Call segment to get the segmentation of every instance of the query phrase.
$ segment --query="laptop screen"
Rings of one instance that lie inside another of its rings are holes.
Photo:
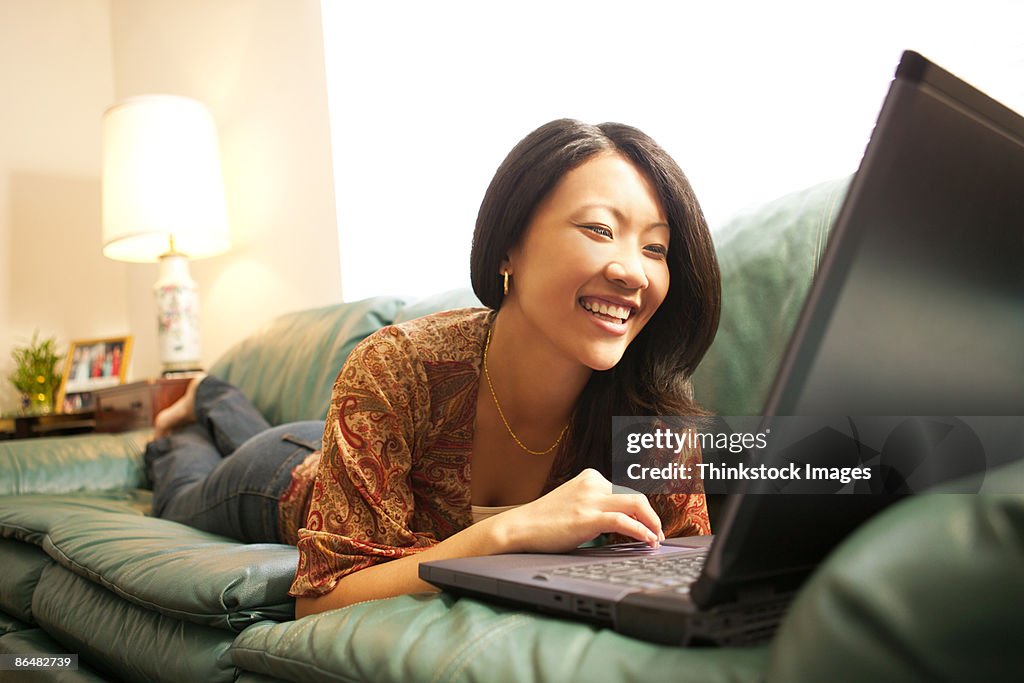
[[[1024,119],[913,52],[905,52],[858,171],[853,180],[766,407],[765,415],[1024,415]],[[730,497],[704,575],[693,593],[698,602],[716,602],[749,580],[806,574],[852,529],[888,502],[874,496],[748,495]]]

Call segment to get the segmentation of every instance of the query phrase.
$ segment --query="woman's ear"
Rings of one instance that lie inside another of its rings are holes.
[[[513,275],[513,268],[510,259],[507,254],[502,260],[499,265],[498,271],[499,275],[503,275],[507,273],[509,275]]]
[[[512,274],[512,266],[507,255],[501,262],[499,266],[499,274],[502,279],[502,289],[503,297],[508,297],[510,285],[509,281]]]

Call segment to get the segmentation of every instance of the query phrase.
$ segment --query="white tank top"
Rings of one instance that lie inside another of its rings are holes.
[[[472,519],[474,524],[505,511],[519,507],[519,505],[497,506],[483,506],[471,505]]]

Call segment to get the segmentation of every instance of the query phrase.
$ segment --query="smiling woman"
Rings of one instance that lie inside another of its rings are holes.
[[[633,127],[612,123],[594,126],[562,118],[538,128],[515,147],[496,172],[482,202],[477,220],[471,259],[473,289],[484,304],[500,311],[495,327],[495,351],[510,360],[510,370],[502,373],[517,394],[524,396],[522,409],[530,425],[543,416],[567,417],[564,406],[570,404],[574,422],[569,435],[578,468],[587,466],[610,472],[610,429],[593,429],[594,424],[610,424],[611,415],[692,414],[699,412],[689,393],[689,378],[713,339],[718,324],[720,292],[717,262],[705,219],[686,176],[672,158],[648,136]],[[551,379],[551,395],[530,395],[529,377],[542,367],[558,373],[558,353],[575,357],[577,378],[568,370]],[[602,321],[587,310],[615,304],[630,310],[625,322]],[[509,295],[504,295],[495,273],[510,273]],[[567,403],[561,391],[574,397]]]
[[[351,352],[335,383],[326,424],[302,423],[268,430],[237,390],[212,377],[200,381],[160,424],[172,432],[147,448],[156,509],[161,515],[244,540],[293,542],[299,548],[299,565],[292,588],[299,616],[365,600],[434,589],[417,577],[420,561],[498,553],[566,551],[605,532],[619,534],[656,546],[666,537],[710,533],[704,495],[696,493],[651,496],[614,494],[609,480],[612,415],[701,414],[690,391],[690,376],[715,336],[720,306],[719,272],[706,222],[683,172],[655,142],[637,129],[620,124],[590,125],[562,118],[539,128],[520,141],[499,167],[483,199],[474,233],[471,266],[475,294],[489,308],[449,311],[386,327],[369,336]],[[680,454],[691,468],[700,460],[698,448]],[[210,444],[201,464],[193,450],[204,440]],[[322,453],[315,450],[317,429],[323,429]],[[193,419],[197,422],[179,433],[172,430]]]

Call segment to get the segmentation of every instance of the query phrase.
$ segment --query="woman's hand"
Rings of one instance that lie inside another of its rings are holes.
[[[434,546],[415,554],[369,567],[345,576],[330,592],[317,597],[301,597],[296,600],[296,618],[362,601],[421,591],[438,589],[418,579],[418,564],[426,561],[517,552],[566,552],[602,533],[617,533],[643,541],[655,547],[664,539],[659,518],[643,494],[612,494],[612,485],[597,470],[587,469],[571,480],[537,500],[486,519],[457,533]]]
[[[174,403],[157,414],[154,420],[154,439],[169,436],[173,429],[195,421],[194,411],[196,394],[199,383],[206,377],[205,373],[196,376],[190,381],[184,394]]]
[[[586,469],[574,478],[539,499],[494,517],[494,523],[502,525],[501,533],[507,538],[509,546],[505,552],[566,552],[603,533],[616,533],[639,540],[656,548],[664,538],[660,519],[643,494],[617,494],[612,492],[612,484],[594,469]]]

